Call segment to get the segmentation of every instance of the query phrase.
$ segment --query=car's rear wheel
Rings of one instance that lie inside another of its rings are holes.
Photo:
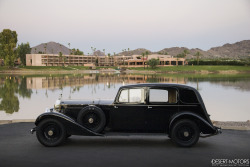
[[[45,146],[52,147],[57,146],[63,143],[65,140],[67,133],[66,135],[66,131],[62,123],[59,121],[55,119],[47,119],[43,120],[38,124],[36,134],[38,141]]]
[[[95,132],[100,133],[104,129],[106,122],[106,118],[104,112],[99,108],[95,106],[90,106],[92,107],[86,107],[82,109],[78,115],[77,120],[77,122],[84,126],[85,127]]]
[[[176,144],[183,147],[190,147],[197,143],[199,139],[200,133],[200,131],[197,125],[194,121],[186,119],[182,119],[182,120],[177,121],[173,126],[171,130],[171,140]]]

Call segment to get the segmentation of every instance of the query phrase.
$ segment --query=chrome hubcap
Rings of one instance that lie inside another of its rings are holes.
[[[189,136],[189,132],[185,131],[184,134],[185,137],[188,137]]]
[[[48,133],[49,136],[52,136],[54,132],[51,130],[49,130]]]
[[[89,118],[88,121],[91,125],[94,121],[94,119],[93,118]]]

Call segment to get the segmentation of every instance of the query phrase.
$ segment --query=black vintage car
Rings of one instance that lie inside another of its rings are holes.
[[[32,134],[36,130],[36,136],[40,143],[46,146],[56,146],[64,142],[66,138],[72,135],[97,136],[108,136],[112,134],[118,135],[123,133],[131,135],[136,134],[150,135],[165,134],[175,143],[180,146],[187,147],[191,146],[197,143],[199,137],[206,137],[220,133],[221,129],[217,127],[213,126],[201,97],[197,90],[188,86],[176,84],[138,84],[136,85],[121,86],[117,94],[115,100],[82,100],[78,101],[74,100],[57,100],[54,108],[48,110],[37,118],[35,122],[36,127],[31,130]]]

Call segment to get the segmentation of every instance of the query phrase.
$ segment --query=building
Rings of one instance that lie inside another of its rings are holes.
[[[98,56],[70,55],[66,55],[60,56],[57,54],[27,54],[26,57],[26,65],[29,66],[96,66],[94,65],[101,66],[113,66],[134,67],[140,67],[144,66],[144,63],[146,66],[147,60],[149,60],[155,58],[155,59],[159,59],[160,63],[159,66],[166,66],[181,65],[185,65],[185,59],[183,58],[173,58],[172,56],[168,55],[163,55],[155,54],[149,55],[143,59],[141,55],[123,56]]]
[[[130,67],[143,67],[145,63],[146,66],[147,60],[154,59],[152,58],[160,60],[159,61],[159,65],[157,66],[168,66],[181,65],[185,65],[185,59],[183,58],[173,58],[172,56],[168,55],[152,54],[153,55],[148,55],[148,57],[145,56],[143,60],[143,57],[140,55],[133,55],[133,58],[128,60],[127,61],[127,66]]]
[[[27,54],[26,57],[26,65],[29,66],[77,66],[92,66],[96,64],[99,66],[118,66],[124,64],[125,60],[131,59],[131,56],[94,56],[74,55],[64,55],[60,57],[59,55],[55,54]]]

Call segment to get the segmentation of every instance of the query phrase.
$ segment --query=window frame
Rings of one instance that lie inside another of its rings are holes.
[[[130,88],[124,88],[119,90],[121,91],[119,91],[115,101],[116,104],[146,104],[147,102],[146,103],[147,95],[147,90],[143,87],[132,87]],[[143,89],[144,93],[144,102],[129,102],[129,96],[131,88],[132,89]],[[121,93],[123,90],[128,90],[128,102],[120,102],[119,100]]]

